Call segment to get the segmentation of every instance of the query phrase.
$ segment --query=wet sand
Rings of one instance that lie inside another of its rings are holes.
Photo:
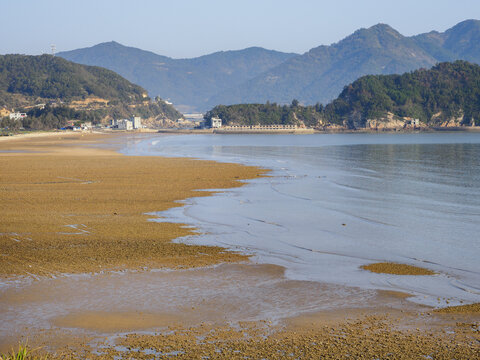
[[[2,252],[0,259],[0,276],[7,277],[18,275],[49,275],[61,273],[78,273],[125,269],[163,268],[177,268],[201,266],[246,260],[245,256],[216,247],[190,246],[171,243],[172,239],[194,233],[194,229],[186,228],[180,224],[156,223],[147,220],[154,217],[145,214],[181,205],[175,201],[201,196],[209,196],[211,192],[197,190],[230,188],[241,186],[239,180],[260,176],[264,171],[257,168],[184,159],[171,159],[155,157],[127,157],[110,150],[76,145],[101,141],[109,136],[75,134],[24,138],[0,142],[0,156],[0,195],[1,201],[0,216],[1,220],[0,245]]]
[[[262,176],[265,172],[257,168],[193,160],[122,156],[110,149],[84,146],[108,139],[110,135],[61,135],[17,139],[0,142],[1,251],[0,274],[6,282],[24,279],[0,293],[1,334],[0,351],[6,351],[20,340],[56,353],[56,358],[152,358],[171,355],[186,359],[209,358],[408,358],[422,357],[470,359],[479,357],[479,312],[436,314],[429,308],[408,302],[409,293],[379,292],[285,279],[283,268],[271,265],[237,264],[249,260],[246,256],[217,247],[189,246],[170,242],[176,237],[194,234],[194,229],[175,224],[150,222],[148,213],[181,205],[174,201],[197,196],[209,196],[211,192],[195,190],[229,188],[243,185],[238,180]],[[337,292],[350,301],[337,303]],[[144,270],[159,269],[184,269],[160,272]]]
[[[34,282],[30,285],[4,293],[0,298],[0,317],[12,325],[19,324],[17,336],[5,340],[26,342],[35,347],[39,346],[59,354],[58,358],[75,358],[110,359],[114,357],[152,359],[155,355],[176,354],[183,359],[218,358],[325,358],[340,359],[348,355],[358,359],[363,352],[367,358],[417,358],[421,356],[443,359],[474,359],[478,354],[480,313],[438,314],[428,307],[414,304],[407,300],[409,294],[387,291],[380,292],[350,289],[313,282],[287,280],[282,267],[268,265],[242,264],[225,264],[218,267],[155,273],[148,272],[94,275]],[[8,313],[9,304],[15,304],[16,313]],[[30,320],[38,315],[37,323]],[[350,291],[350,296],[345,296],[345,291]]]

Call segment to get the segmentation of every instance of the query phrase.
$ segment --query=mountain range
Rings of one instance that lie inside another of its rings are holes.
[[[464,60],[480,64],[480,20],[466,20],[442,33],[435,31],[410,37],[404,36],[387,24],[378,24],[367,29],[360,29],[344,39],[331,45],[318,46],[301,55],[274,51],[256,47],[242,50],[219,52],[192,59],[174,59],[138,49],[124,46],[115,42],[104,43],[88,48],[59,53],[58,55],[72,61],[84,64],[102,66],[117,72],[129,80],[142,86],[152,95],[169,99],[182,111],[203,111],[218,104],[277,102],[283,104],[298,99],[302,104],[326,103],[337,97],[346,85],[365,75],[402,73],[421,68],[429,68],[437,63],[445,61]]]
[[[237,51],[224,51],[190,59],[175,59],[135,48],[125,46],[113,41],[88,48],[59,53],[58,56],[74,62],[89,65],[97,65],[113,70],[133,82],[139,84],[146,89],[152,97],[158,96],[171,101],[182,111],[188,111],[206,108],[209,98],[231,87],[236,86],[297,55],[268,50],[257,47],[253,47]]]

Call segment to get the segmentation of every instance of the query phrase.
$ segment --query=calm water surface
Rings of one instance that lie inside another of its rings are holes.
[[[262,166],[273,170],[273,177],[253,180],[247,186],[211,197],[190,199],[185,207],[173,209],[159,214],[165,221],[176,221],[197,226],[206,234],[179,240],[189,243],[219,245],[253,254],[256,262],[286,266],[288,278],[299,280],[309,280],[364,288],[406,291],[415,294],[414,301],[437,306],[480,301],[480,133],[429,133],[425,134],[337,134],[297,135],[204,135],[158,136],[145,139],[133,139],[123,151],[127,154],[184,156]],[[400,276],[369,273],[360,269],[361,265],[380,261],[392,261],[427,267],[439,273],[434,276]]]

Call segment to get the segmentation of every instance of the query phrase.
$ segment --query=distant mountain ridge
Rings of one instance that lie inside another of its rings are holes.
[[[411,37],[405,37],[386,24],[379,24],[366,29],[361,29],[337,43],[327,46],[319,46],[302,55],[293,58],[237,87],[232,88],[209,100],[210,105],[274,101],[281,103],[288,103],[294,98],[305,104],[326,103],[336,97],[346,85],[365,75],[390,74],[398,74],[422,68],[429,68],[442,61],[466,60],[475,63],[480,63],[480,20],[466,20],[443,33],[432,32]]]
[[[429,33],[419,35],[412,38],[433,55],[439,61],[451,61],[460,59],[475,63],[479,63],[480,57],[480,21],[476,20],[466,20],[449,29],[443,33],[433,31]]]
[[[360,29],[344,39],[332,45],[316,47],[302,55],[281,53],[260,48],[249,48],[244,50],[220,52],[192,59],[174,59],[137,49],[126,47],[114,42],[101,44],[88,48],[59,53],[62,57],[75,62],[106,67],[147,89],[152,97],[158,95],[164,98],[169,98],[177,105],[189,105],[191,109],[203,111],[218,104],[279,102],[283,104],[290,103],[294,98],[305,104],[326,103],[338,96],[344,86],[365,75],[402,73],[422,68],[429,68],[437,63],[445,61],[464,60],[480,64],[480,20],[466,20],[442,33],[434,31],[410,37],[404,36],[387,24],[378,24],[367,29]]]
[[[343,86],[366,74],[400,73],[421,67],[429,67],[436,63],[435,59],[425,51],[412,39],[405,37],[389,26],[384,24],[379,24],[367,29],[361,29],[339,42],[328,46],[319,46],[300,56],[293,58],[238,87],[229,90],[210,100],[211,104],[248,103],[272,101],[282,103],[288,103],[295,98],[304,104],[324,103],[338,95]]]
[[[249,79],[254,77],[296,55],[269,50],[258,47],[253,47],[236,51],[223,51],[191,59],[175,59],[135,48],[125,46],[113,41],[96,45],[92,47],[59,53],[58,55],[68,60],[83,64],[101,66],[113,70],[134,83],[141,84],[149,93],[152,97],[158,95],[163,98],[169,99],[183,110],[188,111],[197,108],[205,108],[208,98],[230,87],[238,85]]]

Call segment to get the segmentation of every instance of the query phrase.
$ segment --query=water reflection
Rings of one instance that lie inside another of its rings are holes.
[[[257,165],[272,169],[275,177],[253,181],[252,185],[210,198],[195,199],[189,207],[169,211],[166,215],[170,221],[188,222],[205,230],[207,235],[184,240],[189,242],[222,245],[256,254],[259,261],[281,265],[287,267],[287,275],[293,278],[365,287],[411,291],[417,294],[417,301],[438,305],[437,297],[480,302],[480,281],[478,232],[480,220],[480,134],[460,133],[442,134],[386,134],[380,135],[362,134],[297,136],[293,135],[272,136],[256,135],[190,136],[163,137],[138,143],[134,149],[126,149],[126,153],[188,156]],[[405,278],[383,275],[374,275],[358,270],[361,264],[380,260],[394,261],[429,267],[442,274],[434,277]]]

